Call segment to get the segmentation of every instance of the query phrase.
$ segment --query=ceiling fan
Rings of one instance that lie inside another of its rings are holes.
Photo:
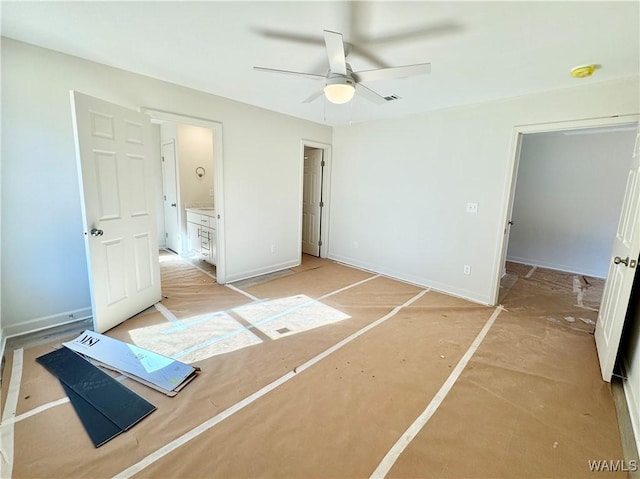
[[[431,73],[431,63],[425,63],[369,70],[354,72],[346,59],[353,46],[344,42],[341,33],[324,30],[324,40],[329,62],[329,70],[326,75],[274,69],[254,66],[254,70],[275,73],[291,75],[324,81],[325,85],[323,89],[315,92],[303,102],[308,104],[324,94],[328,101],[337,104],[341,104],[349,102],[356,92],[364,98],[377,104],[387,103],[387,99],[362,84],[373,81],[395,79]]]

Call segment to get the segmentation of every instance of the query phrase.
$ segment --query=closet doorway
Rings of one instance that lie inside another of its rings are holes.
[[[302,141],[302,182],[301,229],[301,254],[307,254],[318,257],[327,257],[328,222],[329,171],[330,145],[308,141]]]

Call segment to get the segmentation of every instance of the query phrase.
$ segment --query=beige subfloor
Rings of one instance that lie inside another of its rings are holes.
[[[108,332],[109,336],[128,342],[155,340],[170,355],[182,355],[187,347],[201,374],[173,399],[125,378],[123,383],[157,406],[157,410],[134,428],[95,450],[56,379],[35,362],[35,358],[59,346],[60,340],[25,348],[15,420],[3,422],[3,456],[13,444],[13,478],[66,477],[233,478],[256,477],[369,477],[383,463],[387,477],[462,478],[570,478],[591,476],[589,461],[624,459],[610,386],[601,380],[592,333],[602,288],[602,280],[509,263],[501,296],[502,309],[487,307],[325,260],[305,256],[303,264],[284,273],[228,286],[216,285],[214,278],[173,254],[162,253],[163,306],[173,314],[169,320],[153,307]],[[270,338],[265,325],[275,319],[286,321],[292,311],[308,311],[308,320],[336,311],[349,318],[297,333],[300,321],[281,328],[282,337]],[[12,367],[12,354],[8,354],[2,385],[2,403],[6,401]],[[244,312],[251,308],[270,312],[271,316],[253,326]],[[305,302],[286,311],[267,309],[304,294]],[[408,430],[411,434],[405,448],[389,460],[388,453]],[[242,325],[242,331],[224,332],[214,329],[225,322]],[[411,428],[426,410],[428,419]],[[624,473],[607,472],[606,477],[626,477]]]

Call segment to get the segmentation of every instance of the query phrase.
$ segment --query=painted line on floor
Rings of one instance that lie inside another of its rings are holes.
[[[70,402],[69,398],[65,397],[58,400],[49,402],[28,411],[24,413],[9,420],[8,423],[16,423],[23,420],[54,407]]]
[[[374,275],[352,284],[344,287],[332,292],[326,294],[317,298],[317,301],[328,298],[329,297],[347,290],[356,286],[358,286],[362,284],[382,276],[380,274],[376,274]]]
[[[23,348],[14,350],[12,368],[6,400],[2,416],[2,421],[0,427],[0,449],[2,477],[12,478],[14,455],[14,424],[13,420],[16,414],[23,368]]]
[[[2,421],[2,427],[6,424],[14,424],[47,410],[70,402],[69,397],[65,397],[60,399],[43,404],[17,416]],[[128,377],[124,375],[120,375],[114,378],[115,380],[121,382]]]
[[[188,261],[187,262],[197,269],[203,273],[207,275],[216,281],[217,284],[217,280],[216,276],[211,273],[203,268],[202,268],[199,266]]]
[[[409,306],[430,291],[426,288],[401,305],[396,307],[389,313],[359,330],[296,368],[296,372],[291,371],[242,400],[184,434],[152,453],[115,476],[114,478],[122,479],[129,478],[143,470],[147,467],[213,427],[254,402],[266,394],[282,385],[305,370],[311,367],[367,332],[388,320],[404,308]]]
[[[161,313],[168,321],[173,323],[180,324],[180,322],[176,316],[167,308],[159,302],[154,304],[155,309]]]
[[[526,280],[527,279],[530,279],[534,273],[537,269],[537,266],[532,266],[531,270],[525,275]]]
[[[225,284],[224,286],[234,291],[244,295],[250,299],[254,301],[261,301],[261,299],[256,297],[249,293],[244,291],[241,289],[236,287],[231,284]]]
[[[502,306],[497,306],[493,313],[461,359],[458,363],[442,386],[425,409],[397,441],[385,456],[369,478],[384,478],[388,473],[404,450],[418,434],[433,415],[446,397],[489,331],[499,314],[503,310]]]

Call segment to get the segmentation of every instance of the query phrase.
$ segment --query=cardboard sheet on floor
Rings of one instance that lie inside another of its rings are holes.
[[[115,370],[129,377],[172,397],[197,375],[199,369],[184,363],[148,350],[109,337],[92,331],[87,330],[72,341],[62,343],[65,347],[91,358],[107,368]]]
[[[42,365],[52,374],[60,380],[72,404],[94,444],[98,447],[119,434],[129,429],[157,408],[153,405],[127,388],[73,351],[67,348],[61,348],[36,358],[36,361]]]

